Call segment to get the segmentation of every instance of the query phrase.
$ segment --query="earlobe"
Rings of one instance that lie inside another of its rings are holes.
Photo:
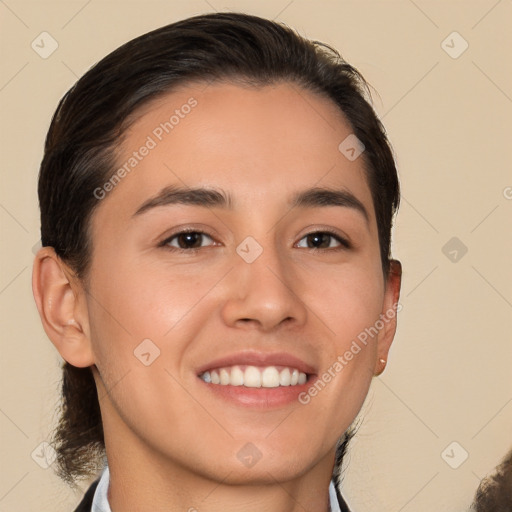
[[[387,363],[389,350],[393,341],[396,332],[397,322],[397,314],[400,309],[399,302],[401,284],[402,268],[401,263],[397,260],[391,260],[386,285],[385,295],[383,305],[383,310],[381,314],[382,328],[378,336],[377,359],[374,369],[374,375],[377,376],[383,373]]]
[[[38,251],[33,265],[32,286],[34,297],[44,330],[65,361],[77,367],[86,367],[95,364],[89,336],[87,308],[80,285],[72,272],[51,247],[44,247]]]
[[[379,361],[378,367],[376,366],[374,373],[375,376],[378,376],[382,374],[387,364],[387,360],[383,358],[379,358],[378,363]]]

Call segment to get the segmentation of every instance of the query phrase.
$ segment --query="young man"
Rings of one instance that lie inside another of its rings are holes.
[[[348,510],[335,487],[352,424],[363,403],[373,376],[382,373],[395,331],[401,272],[399,262],[390,259],[390,231],[399,196],[396,168],[384,130],[364,95],[364,79],[330,48],[305,40],[284,26],[256,17],[231,12],[194,17],[162,28],[127,43],[92,68],[61,101],[49,130],[39,182],[43,245],[34,262],[33,290],[45,330],[63,358],[63,415],[55,437],[60,475],[70,483],[104,465],[100,483],[96,480],[77,510],[130,511]]]

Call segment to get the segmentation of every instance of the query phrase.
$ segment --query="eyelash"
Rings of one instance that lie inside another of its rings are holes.
[[[198,234],[205,235],[213,240],[213,237],[207,233],[196,229],[189,229],[180,231],[168,237],[159,244],[160,247],[173,252],[188,253],[195,253],[202,249],[206,248],[204,247],[190,248],[186,249],[170,246],[169,243],[174,239],[184,234]],[[300,239],[301,240],[311,235],[322,234],[330,236],[340,243],[340,247],[328,248],[311,248],[308,250],[317,251],[334,251],[351,249],[351,244],[344,238],[335,232],[327,229],[325,230],[321,230],[309,232]]]

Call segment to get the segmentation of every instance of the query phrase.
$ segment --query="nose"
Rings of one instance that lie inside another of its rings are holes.
[[[232,327],[256,328],[262,331],[270,331],[285,325],[296,328],[304,325],[308,312],[307,307],[301,299],[303,284],[284,254],[273,247],[264,246],[260,255],[253,261],[240,256],[242,252],[234,254],[235,267],[230,273],[227,296],[222,309],[222,316],[225,323]]]

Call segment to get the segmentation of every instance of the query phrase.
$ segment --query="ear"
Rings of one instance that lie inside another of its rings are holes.
[[[76,367],[86,367],[94,364],[94,357],[91,346],[89,332],[88,315],[83,286],[80,281],[71,270],[57,255],[52,247],[43,247],[36,255],[33,267],[32,284],[33,293],[44,330],[64,360]]]
[[[389,350],[395,335],[397,323],[397,313],[401,308],[399,304],[402,270],[401,263],[397,260],[391,260],[389,273],[387,278],[381,318],[383,326],[378,335],[377,348],[377,359],[375,363],[374,375],[380,375],[384,370],[387,362]]]

